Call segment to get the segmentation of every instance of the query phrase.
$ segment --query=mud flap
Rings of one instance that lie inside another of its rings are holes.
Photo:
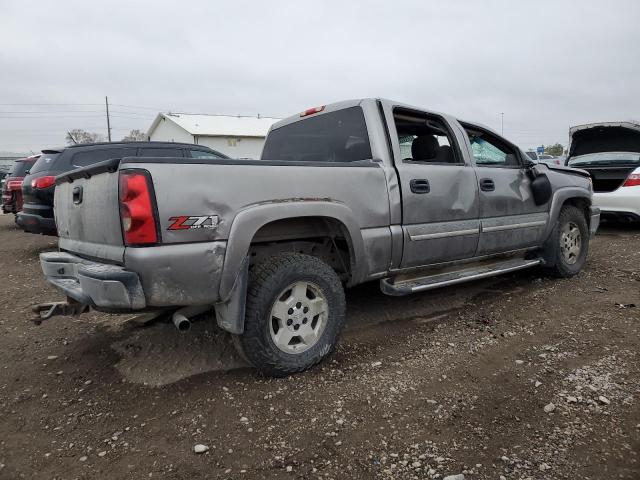
[[[559,222],[556,221],[553,228],[544,243],[541,252],[542,266],[547,267],[553,267],[555,264],[555,259],[557,254],[557,250],[559,247],[555,241],[557,231],[559,227]]]
[[[244,330],[245,311],[249,272],[249,257],[245,257],[228,299],[224,302],[219,303],[214,305],[217,323],[220,328],[234,334],[242,334]]]

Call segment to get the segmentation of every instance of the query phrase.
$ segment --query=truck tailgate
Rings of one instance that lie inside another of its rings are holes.
[[[118,172],[111,170],[95,171],[88,177],[73,178],[73,175],[68,175],[58,182],[55,191],[54,206],[60,249],[85,256],[119,263],[123,262],[124,250],[118,200]]]

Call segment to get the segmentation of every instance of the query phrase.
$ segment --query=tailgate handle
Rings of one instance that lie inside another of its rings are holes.
[[[75,188],[74,186],[72,193],[73,203],[77,205],[81,203],[83,198],[83,190],[82,186],[76,186]]]

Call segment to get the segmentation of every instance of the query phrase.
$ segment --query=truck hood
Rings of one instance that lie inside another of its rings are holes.
[[[630,122],[605,122],[588,124],[571,127],[569,133],[570,138],[569,143],[567,163],[571,157],[596,153],[609,152],[640,152],[640,123],[628,121]]]

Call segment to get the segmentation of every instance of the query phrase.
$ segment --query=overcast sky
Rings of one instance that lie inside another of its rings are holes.
[[[110,96],[114,140],[122,138],[132,127],[147,131],[157,111],[286,116],[313,106],[356,97],[386,97],[487,124],[500,131],[500,112],[504,112],[504,135],[525,148],[558,142],[566,145],[568,126],[590,121],[640,119],[640,0],[506,1],[419,1],[304,1],[174,1],[66,1],[1,0],[0,11],[0,151],[25,152],[64,144],[65,131],[76,127],[105,134],[104,95]]]

